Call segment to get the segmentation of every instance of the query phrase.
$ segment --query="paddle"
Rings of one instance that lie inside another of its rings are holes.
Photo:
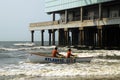
[[[77,58],[77,55],[72,55],[72,58]]]
[[[65,58],[65,56],[61,55],[59,55],[59,58]]]
[[[61,58],[65,57],[66,56],[62,56],[64,55],[58,53],[58,57]]]

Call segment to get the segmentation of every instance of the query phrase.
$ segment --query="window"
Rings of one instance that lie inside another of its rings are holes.
[[[110,11],[110,18],[114,18],[119,17],[119,10],[114,10]]]

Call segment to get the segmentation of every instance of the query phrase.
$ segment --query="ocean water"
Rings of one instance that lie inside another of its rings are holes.
[[[38,46],[40,45],[39,42],[32,43],[30,42],[11,41],[6,42],[2,41],[4,42],[0,42],[0,80],[63,80],[61,79],[66,80],[119,80],[120,78],[120,51],[118,50],[80,50],[72,48],[72,53],[77,55],[78,57],[83,56],[94,56],[94,57],[90,63],[82,63],[64,64],[45,63],[32,63],[27,61],[28,57],[30,52],[35,52],[50,53],[54,46]],[[66,55],[67,47],[59,47],[59,52],[64,55]]]

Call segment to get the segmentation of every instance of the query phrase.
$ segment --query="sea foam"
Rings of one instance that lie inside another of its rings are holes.
[[[113,61],[115,60],[107,60],[95,59],[90,63],[82,63],[66,64],[56,64],[52,63],[46,64],[35,63],[37,64],[32,63],[20,62],[19,65],[10,65],[3,68],[0,68],[0,76],[6,75],[4,76],[17,75],[21,75],[34,76],[32,77],[39,76],[55,76],[60,77],[65,76],[63,77],[72,76],[95,76],[100,75],[98,76],[106,75],[110,76],[112,75],[116,75],[120,74],[120,69],[119,65],[120,66],[119,62],[120,62],[119,60]],[[107,63],[110,64],[108,63],[113,63],[114,61],[114,65],[106,65]],[[102,63],[99,62],[103,61],[102,62]],[[96,61],[98,62],[95,62]]]

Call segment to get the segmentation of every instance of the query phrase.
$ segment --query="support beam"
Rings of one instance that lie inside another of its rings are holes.
[[[67,33],[68,37],[68,46],[71,46],[71,38],[70,33],[70,29],[68,29],[68,35]]]
[[[55,13],[53,11],[53,21],[55,21]]]
[[[84,31],[82,26],[80,29],[79,27],[79,32],[80,30],[79,34],[80,40],[79,38],[80,41],[79,43],[80,45],[84,45]]]
[[[108,40],[107,42],[108,38],[107,37],[108,33],[107,26],[103,27],[103,32],[102,30],[103,37],[102,35],[103,39],[103,47],[107,47],[107,44]]]
[[[118,28],[119,32],[118,30],[118,36],[120,35],[120,23],[119,25],[119,30]],[[117,38],[119,39],[119,45],[118,45],[120,49],[120,37]]]
[[[97,38],[98,42],[98,47],[100,47],[101,49],[102,45],[102,26],[100,26],[99,22],[98,25],[98,40]],[[102,18],[102,4],[100,2],[99,7],[99,20],[103,19]]]
[[[52,20],[53,18],[52,22],[53,20],[53,24],[54,26],[55,17],[55,13],[53,11],[53,15],[52,18],[53,16]]]
[[[102,26],[98,26],[98,40],[97,38],[98,42],[98,47],[100,47],[101,49],[102,45]]]
[[[68,43],[68,29],[66,28],[64,29],[65,39],[65,43],[64,41],[65,44],[63,45],[67,45]]]
[[[94,45],[96,48],[97,44],[97,27],[94,31]]]
[[[81,40],[81,31],[82,33],[81,28],[79,28],[78,40],[78,45],[82,45]]]
[[[49,47],[51,44],[51,36],[52,30],[48,30],[49,36]]]
[[[72,45],[78,45],[79,39],[79,29],[78,28],[74,28],[71,30],[72,34]]]
[[[102,4],[100,2],[99,7],[99,20],[103,19],[102,18]]]
[[[34,42],[34,31],[31,31],[31,42]]]
[[[64,29],[59,29],[59,33],[58,38],[59,41],[58,42],[60,46],[63,46],[64,44]]]
[[[83,7],[81,7],[80,10],[80,19],[82,23],[83,21]]]
[[[69,22],[68,21],[68,12],[69,11],[65,10],[65,23]]]
[[[41,46],[44,46],[44,30],[42,30],[41,33]]]
[[[52,45],[55,45],[55,30],[52,30]]]
[[[61,45],[61,30],[59,28],[58,33],[58,45]]]

